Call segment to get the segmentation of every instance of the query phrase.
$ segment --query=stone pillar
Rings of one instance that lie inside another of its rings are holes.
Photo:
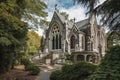
[[[98,64],[101,60],[101,57],[102,56],[98,55]]]
[[[85,54],[84,56],[84,60],[86,63],[87,59],[87,54]]]
[[[63,52],[65,52],[65,40],[63,40]]]
[[[74,62],[77,61],[77,55],[74,55]]]
[[[68,53],[72,52],[70,50],[70,42],[68,42]]]
[[[94,62],[96,63],[100,62],[99,61],[97,56],[99,55],[95,55],[95,57]]]

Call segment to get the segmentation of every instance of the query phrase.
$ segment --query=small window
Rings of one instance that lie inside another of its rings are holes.
[[[70,39],[71,47],[71,49],[74,49],[75,47],[75,36],[73,34]]]
[[[56,35],[56,49],[58,49],[58,35]]]
[[[55,37],[53,35],[52,44],[52,49],[55,49]]]

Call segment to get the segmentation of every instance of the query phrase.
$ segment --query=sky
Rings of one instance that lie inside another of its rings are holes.
[[[62,11],[67,13],[68,15],[69,13],[69,19],[74,19],[75,17],[76,22],[87,18],[86,14],[85,16],[86,11],[84,7],[83,8],[80,4],[76,4],[76,6],[73,1],[75,0],[43,0],[48,6],[49,7],[45,10],[49,13],[48,14],[47,20],[50,21],[51,21],[51,19],[53,15],[53,13],[55,9],[55,4],[57,4],[57,8],[61,13]],[[38,31],[40,35],[41,34],[44,32],[41,30]],[[105,0],[100,0],[100,3],[99,4],[103,3]]]
[[[48,15],[47,19],[50,21],[51,19],[55,8],[55,4],[57,4],[57,7],[59,11],[63,11],[68,13],[69,15],[69,19],[77,18],[76,19],[76,21],[79,21],[84,19],[88,17],[85,15],[85,11],[86,12],[84,7],[82,7],[79,3],[78,5],[74,5],[74,1],[73,3],[74,0],[44,0],[44,1],[48,6],[48,10],[47,8]],[[99,4],[103,3],[105,0],[100,0],[100,3]]]
[[[68,15],[69,13],[69,19],[77,18],[75,19],[78,21],[86,18],[85,13],[85,12],[84,8],[79,5],[74,5],[74,4],[73,0],[44,0],[47,5],[48,5],[48,10],[47,8],[48,14],[47,20],[48,19],[50,21],[52,17],[55,7],[55,4],[57,4],[57,8],[61,13],[62,11],[67,13]]]

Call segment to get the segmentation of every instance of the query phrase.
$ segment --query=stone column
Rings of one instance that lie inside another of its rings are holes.
[[[94,60],[95,63],[98,63],[98,59],[97,55],[95,55]]]
[[[77,61],[77,55],[74,55],[74,62]]]
[[[65,40],[63,40],[63,52],[65,52]]]
[[[54,36],[54,49],[56,49],[56,36]]]
[[[87,59],[87,54],[85,54],[84,56],[84,60],[86,63]]]
[[[68,42],[68,53],[72,52],[70,50],[70,42]]]

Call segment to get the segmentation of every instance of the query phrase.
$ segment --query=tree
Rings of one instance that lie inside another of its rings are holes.
[[[118,45],[113,47],[112,47],[107,53],[101,63],[98,67],[95,72],[92,76],[90,76],[88,80],[119,80],[120,78],[120,60],[119,62],[120,58],[120,45]],[[108,78],[110,79],[107,79]]]
[[[5,72],[11,69],[15,65],[15,61],[22,56],[21,51],[26,44],[27,38],[28,25],[25,22],[21,21],[22,18],[26,16],[27,13],[27,16],[31,16],[29,15],[34,14],[44,17],[47,15],[43,15],[46,13],[42,10],[46,7],[41,7],[45,5],[42,1],[38,0],[0,0],[0,66],[1,64],[0,69],[0,73]],[[36,9],[40,9],[36,11],[35,11]]]
[[[88,12],[90,13],[90,17],[94,12],[95,14],[95,9],[94,11],[95,7],[99,1],[100,0],[74,0],[76,4],[77,3],[80,3],[81,4],[88,9]]]
[[[41,41],[40,45],[41,43],[40,48],[41,52],[43,52],[44,51],[45,41],[44,37],[42,35],[41,39],[40,43]]]
[[[97,15],[101,15],[102,19],[100,20],[103,21],[103,25],[107,26],[110,30],[110,31],[115,32],[120,32],[120,26],[119,28],[120,24],[120,20],[119,22],[120,18],[120,12],[119,14],[120,10],[120,6],[119,8],[120,4],[119,0],[106,0],[105,2],[97,7],[96,6],[95,12],[96,10]]]
[[[65,17],[66,21],[69,17],[69,13],[68,15],[66,12],[60,12],[61,15]],[[70,19],[71,22],[75,22],[75,17],[74,19]]]
[[[61,15],[65,17],[65,19],[68,19],[69,15],[65,12],[60,12]]]
[[[47,5],[41,0],[21,0],[23,1],[18,0],[18,2],[20,2],[24,3],[24,9],[22,9],[24,13],[23,13],[22,17],[25,22],[30,23],[31,21],[32,25],[29,25],[30,30],[31,29],[35,29],[40,27],[39,25],[42,25],[41,27],[46,27],[44,26],[43,26],[44,23],[42,22],[47,20],[43,19],[48,16],[47,12],[46,12],[43,10],[47,8]]]
[[[120,43],[120,32],[114,32],[114,33],[109,31],[107,34],[107,46],[108,50],[115,45],[119,45]]]
[[[85,8],[86,6],[89,10],[90,15],[92,13],[94,13],[98,15],[102,16],[101,22],[102,20],[103,24],[103,25],[107,26],[110,30],[110,31],[114,32],[115,31],[119,32],[120,30],[120,26],[119,28],[120,24],[120,20],[119,22],[120,18],[120,12],[119,14],[120,9],[119,5],[120,6],[119,0],[107,0],[103,3],[101,5],[97,5],[99,1],[100,0],[74,0],[75,2],[80,3],[84,5]]]
[[[21,14],[20,13],[20,9],[18,5],[14,0],[13,1],[7,0],[3,0],[5,1],[0,1],[0,13],[1,11],[0,18],[0,56],[1,54],[0,59],[0,66],[1,64],[0,69],[1,67],[0,73],[3,72],[10,70],[13,66],[14,65],[14,61],[16,61],[16,57],[18,54],[16,53],[20,53],[20,50],[19,50],[25,43],[27,30],[27,26],[26,23],[22,22],[20,19]]]
[[[27,46],[27,54],[30,55],[35,55],[37,52],[38,54],[38,52],[40,45],[40,41],[41,37],[38,35],[39,34],[34,31],[28,31],[27,37],[28,35]]]

